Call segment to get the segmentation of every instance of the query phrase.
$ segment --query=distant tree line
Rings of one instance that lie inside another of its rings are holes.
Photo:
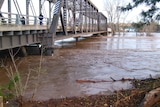
[[[148,24],[147,24],[142,21],[138,21],[140,22],[134,22],[132,23],[132,27],[138,32],[142,31],[146,32],[146,30],[150,31],[151,32],[160,32],[160,26],[157,22],[153,21]]]

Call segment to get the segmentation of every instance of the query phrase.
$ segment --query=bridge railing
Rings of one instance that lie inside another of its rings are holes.
[[[0,26],[5,25],[23,25],[22,20],[26,21],[25,22],[25,25],[40,25],[40,21],[39,16],[34,16],[28,15],[30,16],[25,15],[21,15],[14,13],[1,12],[2,16],[0,16]],[[42,24],[43,25],[48,25],[49,23],[49,19],[47,17],[43,17]],[[24,17],[24,19],[21,18]]]

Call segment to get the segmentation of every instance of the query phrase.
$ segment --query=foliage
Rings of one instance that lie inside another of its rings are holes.
[[[15,74],[13,77],[14,77],[13,80],[10,80],[8,86],[9,91],[10,90],[14,87],[14,83],[16,83],[19,79],[18,75]]]
[[[132,23],[132,27],[136,29],[136,31],[141,30],[142,30],[142,29],[145,24],[144,23],[140,21],[141,22],[136,23]]]
[[[12,64],[8,63],[5,64],[3,60],[0,63],[0,67],[6,70],[8,78],[9,78],[9,83],[4,86],[0,86],[0,96],[3,96],[5,100],[6,99],[11,98],[16,97],[14,98],[19,98],[23,96],[24,96],[25,92],[25,90],[26,90],[30,75],[30,69],[29,71],[26,79],[24,83],[22,83],[22,79],[20,73],[19,69],[18,71],[18,65],[20,65],[16,62],[19,61],[15,59],[15,55],[17,54],[19,50],[14,54],[13,50],[11,49],[10,48],[9,53],[11,58]]]
[[[4,100],[6,100],[14,97],[14,90],[15,84],[14,83],[18,82],[19,78],[18,75],[14,74],[13,79],[14,80],[10,80],[9,83],[4,86],[0,86],[0,96],[3,96]]]
[[[141,14],[143,17],[143,21],[147,23],[149,23],[153,20],[160,20],[160,10],[159,12],[160,8],[158,6],[158,2],[159,4],[160,0],[132,0],[132,3],[127,4],[126,6],[122,7],[121,8],[122,11],[127,11],[132,10],[132,9],[141,5],[144,4],[148,7],[148,10],[144,11],[144,9],[141,13]]]
[[[149,36],[151,32],[157,32],[159,30],[158,27],[158,23],[154,21],[153,21],[148,24],[144,23],[146,22],[139,21],[141,22],[133,23],[132,22],[132,27],[136,29],[136,31],[139,31],[137,32],[141,31],[145,32],[148,36],[149,33]]]
[[[9,49],[9,52],[12,64],[8,63],[3,63],[8,61],[3,61],[3,59],[0,63],[0,67],[4,69],[5,71],[6,69],[7,75],[10,81],[9,82],[9,83],[4,86],[0,86],[0,96],[3,96],[4,99],[11,99],[9,98],[22,99],[20,98],[24,97],[28,84],[31,74],[31,70],[32,71],[34,70],[28,69],[28,71],[26,79],[22,78],[24,77],[20,75],[20,71],[19,71],[18,67],[21,61],[17,59],[15,59],[15,57],[18,52],[20,48],[19,48],[17,52],[14,52],[13,49]],[[37,74],[36,79],[37,77],[37,80],[35,86],[35,87],[32,98],[34,97],[34,95],[36,92],[38,88],[39,83],[39,79],[42,72],[41,70],[43,51],[41,51],[41,55],[40,62],[38,67],[39,68],[35,70]]]

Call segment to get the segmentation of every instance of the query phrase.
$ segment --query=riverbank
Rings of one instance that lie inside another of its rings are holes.
[[[95,95],[80,97],[63,98],[59,99],[52,99],[45,101],[33,101],[31,100],[26,102],[22,102],[20,99],[19,102],[13,103],[12,104],[12,105],[16,104],[13,107],[50,107],[139,107],[139,106],[143,100],[146,93],[147,93],[151,90],[156,89],[154,88],[160,87],[160,78],[154,79],[149,78],[151,79],[139,80],[133,80],[132,83],[134,87],[133,89],[126,90],[122,90],[116,91],[111,95]],[[158,107],[160,106],[160,102],[159,104],[154,105],[154,107]],[[8,102],[8,104],[5,105],[5,107],[10,107]],[[18,105],[19,103],[19,106]],[[20,105],[21,103],[21,106]]]
[[[75,107],[83,106],[80,102],[87,104],[83,99],[89,99],[89,106],[97,107],[95,103],[98,98],[99,103],[98,104],[104,106],[112,105],[114,101],[114,103],[117,102],[117,99],[132,98],[125,96],[125,93],[130,93],[126,95],[131,95],[136,99],[137,94],[143,100],[144,94],[149,91],[147,90],[144,92],[138,89],[134,89],[133,80],[141,80],[149,78],[156,78],[160,77],[160,61],[159,63],[160,55],[160,38],[155,36],[149,37],[140,37],[129,34],[125,36],[120,36],[110,37],[104,36],[83,38],[78,42],[71,41],[67,41],[63,40],[59,42],[57,47],[53,56],[43,56],[41,62],[42,60],[42,66],[41,71],[38,83],[36,78],[37,74],[37,70],[39,65],[40,60],[40,56],[28,56],[20,58],[18,62],[21,62],[18,67],[24,79],[27,75],[29,70],[31,71],[31,75],[28,84],[24,98],[30,101],[25,104],[29,107],[27,104],[41,104],[42,107],[48,104],[52,107],[52,101],[54,106],[61,107],[61,105],[70,107],[72,104],[76,103]],[[103,101],[103,103],[100,102],[104,96],[112,96],[103,99],[109,99]],[[35,84],[39,85],[35,94],[34,92],[35,88]],[[122,94],[122,92],[118,90],[128,90]],[[113,95],[113,102],[109,102],[110,98],[112,100]],[[155,88],[154,83],[151,87]],[[4,83],[3,78],[1,83]],[[112,94],[116,91],[115,95]],[[30,97],[34,94],[33,98]],[[141,101],[138,97],[137,100]],[[39,102],[33,102],[37,100]],[[2,71],[3,77],[4,73]],[[136,93],[134,97],[134,93]],[[139,104],[138,102],[135,104]]]

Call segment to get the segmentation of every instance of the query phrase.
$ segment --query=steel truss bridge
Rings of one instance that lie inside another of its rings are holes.
[[[46,53],[51,54],[55,39],[56,40],[58,40],[73,37],[77,38],[88,34],[96,34],[107,33],[107,19],[90,0],[38,0],[35,2],[36,0],[23,0],[23,4],[20,3],[21,0],[0,0],[0,51],[2,50],[34,44],[40,44],[44,46],[48,51]],[[44,16],[40,16],[40,15],[40,14]],[[21,18],[23,17],[24,19]]]

